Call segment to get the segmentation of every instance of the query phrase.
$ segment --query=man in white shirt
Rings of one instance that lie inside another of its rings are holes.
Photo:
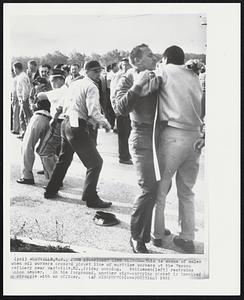
[[[28,98],[29,100],[30,88],[31,88],[30,81],[27,75],[23,70],[23,66],[21,62],[17,62],[13,64],[13,68],[15,73],[17,77],[16,88],[17,97],[19,102],[20,108],[20,116],[19,114],[20,122],[20,126],[21,134],[17,137],[19,138],[23,138],[27,125],[28,124],[31,117],[31,113]]]
[[[131,129],[131,123],[129,115],[123,116],[117,114],[116,117],[118,136],[119,163],[131,165],[133,164],[129,150],[129,146],[128,141],[130,135]],[[129,62],[129,58],[123,58],[119,64],[119,70],[115,75],[111,81],[110,86],[110,98],[113,109],[115,109],[116,103],[115,105],[116,93],[116,88],[121,77],[132,67]]]
[[[79,74],[80,66],[77,64],[75,63],[71,65],[70,70],[70,75],[67,76],[65,80],[65,83],[68,88],[72,82],[79,78],[83,78],[83,76]]]
[[[85,68],[86,72],[86,76],[83,80],[78,80],[72,83],[68,90],[67,99],[63,107],[63,111],[65,118],[61,126],[61,133],[62,137],[61,148],[59,159],[56,165],[51,178],[47,186],[44,195],[47,199],[55,197],[69,167],[72,161],[74,152],[76,153],[84,165],[87,169],[86,177],[84,182],[82,200],[85,201],[88,207],[101,208],[111,207],[112,203],[101,200],[97,194],[96,189],[103,161],[96,148],[95,141],[90,135],[88,125],[91,124],[95,127],[98,125],[108,130],[111,128],[107,120],[101,113],[101,109],[99,101],[99,91],[96,83],[99,80],[102,67],[100,65],[97,61],[91,61],[86,63]]]
[[[50,128],[47,133],[39,150],[38,153],[40,155],[43,166],[46,179],[50,179],[54,168],[57,161],[57,150],[61,145],[61,124],[64,118],[62,114],[62,110],[63,104],[65,100],[67,89],[65,82],[65,75],[63,71],[58,69],[55,69],[50,77],[51,87],[52,85],[53,90],[43,93],[38,94],[38,96],[41,94],[45,94],[49,101],[50,101],[51,105],[50,113],[53,118],[50,125]]]
[[[111,92],[110,87],[111,82],[114,78],[119,70],[118,67],[117,63],[112,63],[111,65],[111,69],[107,74],[106,78],[107,86],[107,94],[105,106],[105,115],[109,122],[112,128],[116,133],[116,118],[115,113],[112,107],[110,93]]]
[[[12,120],[13,128],[12,133],[15,134],[19,134],[20,125],[19,122],[19,110],[20,112],[19,102],[17,96],[16,86],[17,84],[17,77],[12,68],[12,85],[11,98],[11,102],[13,113]]]

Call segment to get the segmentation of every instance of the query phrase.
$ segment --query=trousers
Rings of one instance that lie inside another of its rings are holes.
[[[59,157],[50,180],[47,186],[46,191],[48,193],[56,193],[60,186],[72,161],[74,152],[76,153],[81,161],[87,169],[86,174],[83,190],[82,200],[86,201],[87,203],[91,203],[96,200],[97,194],[96,190],[99,177],[102,168],[103,160],[98,152],[93,138],[90,136],[89,131],[87,124],[84,120],[79,120],[79,127],[71,127],[68,116],[62,123],[61,128],[61,149]]]
[[[153,161],[152,138],[153,126],[145,124],[138,125],[136,126],[132,124],[132,129],[130,137],[130,142],[132,154],[133,161],[136,168],[137,175],[138,179],[138,183],[140,188],[140,194],[135,200],[132,211],[130,227],[131,231],[131,235],[134,240],[139,241],[146,243],[150,241],[150,236],[152,215],[152,211],[155,203],[157,188],[157,182],[155,177]]]
[[[127,160],[131,159],[131,156],[129,151],[129,147],[128,140],[130,135],[131,129],[131,124],[130,117],[128,116],[117,116],[117,121],[118,139],[119,159],[123,160]]]
[[[195,142],[200,136],[200,131],[189,131],[167,126],[160,133],[158,151],[158,158],[162,180],[159,183],[155,206],[153,212],[152,233],[152,237],[156,239],[164,239],[165,225],[165,219],[164,212],[167,194],[170,187],[172,178],[176,173],[176,180],[177,194],[179,202],[179,211],[181,223],[181,228],[180,237],[189,240],[194,240],[195,219],[194,198],[193,188],[196,181],[199,169],[199,153],[195,151],[193,146]]]
[[[24,133],[32,115],[32,113],[29,106],[29,101],[27,100],[23,100],[25,101],[19,102],[20,107],[19,114],[20,129],[22,133]]]
[[[27,179],[33,179],[33,173],[32,171],[35,158],[35,147],[38,141],[40,140],[39,146],[40,145],[41,145],[48,129],[49,127],[49,123],[50,119],[48,117],[40,115],[34,114],[30,120],[30,121],[28,125],[23,139],[21,151],[22,152],[21,163],[21,177]],[[37,150],[40,147],[38,146]]]
[[[18,99],[14,99],[13,101],[12,99],[12,113],[13,111],[12,120],[12,130],[17,133],[19,133],[20,127],[19,116],[20,112],[20,108]]]
[[[58,159],[57,154],[57,150],[59,146],[60,148],[61,142],[61,122],[57,122],[52,130],[51,128],[50,128],[47,133],[39,150],[38,153],[40,156],[43,166],[44,172],[46,179],[50,179],[52,175],[53,171]]]

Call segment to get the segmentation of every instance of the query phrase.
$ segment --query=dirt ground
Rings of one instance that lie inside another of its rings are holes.
[[[52,200],[45,199],[43,195],[44,191],[43,186],[47,183],[43,175],[35,173],[42,168],[40,158],[36,156],[34,168],[35,185],[22,185],[15,182],[20,176],[21,141],[11,134],[7,138],[7,146],[10,165],[8,170],[10,177],[10,202],[6,199],[5,205],[10,206],[10,234],[19,237],[27,237],[33,239],[40,239],[48,241],[56,241],[76,246],[90,248],[91,250],[108,251],[128,253],[132,253],[129,243],[130,233],[130,215],[133,202],[138,192],[136,173],[134,166],[119,164],[118,159],[117,136],[114,132],[106,133],[99,129],[98,142],[98,149],[104,161],[98,187],[98,191],[101,198],[113,202],[112,207],[104,210],[113,213],[120,220],[120,224],[110,227],[97,226],[92,220],[97,209],[87,208],[85,203],[81,201],[82,189],[85,173],[85,169],[76,154],[65,178],[63,187],[59,192],[59,197]],[[196,209],[196,253],[203,253],[206,233],[204,223],[206,224],[204,209],[206,193],[204,177],[204,151],[201,157],[199,177],[195,187],[196,199],[195,205]],[[177,253],[182,252],[173,243],[173,236],[179,232],[178,219],[178,207],[176,190],[174,184],[168,196],[166,206],[166,225],[172,232],[163,248],[154,247],[151,243],[146,245],[151,253]]]

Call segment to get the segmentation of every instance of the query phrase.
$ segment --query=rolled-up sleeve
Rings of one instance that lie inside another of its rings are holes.
[[[101,108],[99,100],[99,91],[97,87],[95,86],[89,86],[87,90],[86,97],[86,104],[88,113],[88,117],[95,121],[96,122],[101,125],[102,124],[105,122],[106,122],[106,118],[102,115],[101,110]]]

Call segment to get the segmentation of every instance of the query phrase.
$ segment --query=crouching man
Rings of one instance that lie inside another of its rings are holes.
[[[17,180],[18,183],[23,184],[35,184],[32,170],[33,168],[35,157],[35,147],[38,141],[40,141],[37,148],[37,152],[40,147],[45,136],[49,128],[49,123],[51,119],[50,112],[50,103],[46,96],[39,96],[35,105],[35,110],[33,115],[31,118],[26,130],[23,140],[21,151],[22,156],[21,159],[21,178]]]

